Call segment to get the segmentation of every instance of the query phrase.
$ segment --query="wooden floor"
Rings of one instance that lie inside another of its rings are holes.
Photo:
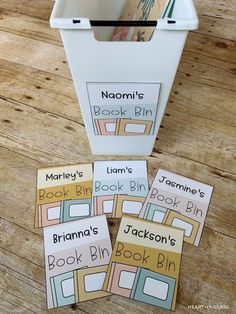
[[[82,163],[105,158],[92,156],[90,150],[70,73],[58,31],[49,29],[48,20],[54,2],[49,0],[0,0],[0,178],[1,182],[0,197],[0,313],[46,313],[45,281],[42,232],[34,228],[34,216],[36,168],[64,164]],[[201,313],[236,313],[236,282],[235,278],[236,252],[236,221],[235,217],[236,201],[236,24],[236,0],[195,0],[200,18],[200,27],[198,31],[190,33],[152,156],[148,160],[151,183],[158,168],[161,167],[187,176],[214,186],[214,192],[199,249],[185,243],[182,262],[177,313],[195,313],[187,306],[194,305],[214,306],[229,305],[229,310],[197,309]],[[167,313],[165,311],[115,296],[104,299],[96,300],[52,311],[52,313],[71,313],[108,314]],[[119,222],[110,223],[113,240]]]

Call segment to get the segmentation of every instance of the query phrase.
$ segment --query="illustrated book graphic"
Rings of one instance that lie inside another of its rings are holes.
[[[111,256],[112,250],[106,216],[101,216],[88,218],[81,220],[69,222],[44,228],[44,239],[45,261],[46,277],[47,305],[48,309],[55,308],[80,302],[108,296],[107,292],[102,291],[102,289],[109,261]]]
[[[35,216],[35,227],[44,227],[81,219],[92,216],[92,183],[93,175],[92,164],[81,164],[77,165],[72,165],[39,169],[37,175],[36,211]]]
[[[166,309],[175,310],[180,267],[184,232],[183,230],[125,215],[122,217],[117,237],[103,287],[105,291]]]
[[[213,190],[212,186],[172,173],[165,170],[159,169],[155,179],[143,206],[139,217],[142,218],[164,224],[183,229],[185,233],[184,241],[199,247],[200,241],[207,213]]]

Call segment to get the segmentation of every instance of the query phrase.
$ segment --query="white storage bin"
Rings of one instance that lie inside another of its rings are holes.
[[[171,19],[161,19],[157,20],[155,31],[150,41],[146,42],[116,42],[108,41],[113,31],[111,27],[92,27],[106,23],[111,26],[113,21],[118,21],[125,5],[126,0],[57,0],[52,13],[50,21],[51,27],[59,28],[72,74],[91,147],[93,154],[106,155],[150,155],[152,151],[168,99],[189,30],[195,30],[198,26],[198,17],[192,0],[176,0],[173,14]]]

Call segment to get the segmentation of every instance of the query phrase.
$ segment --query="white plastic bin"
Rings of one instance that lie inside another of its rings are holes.
[[[100,25],[101,21],[114,21],[119,19],[126,1],[122,0],[57,0],[52,13],[50,21],[51,27],[59,28],[72,74],[91,147],[93,154],[104,155],[150,155],[152,151],[168,99],[189,30],[198,29],[198,17],[192,0],[176,0],[173,14],[171,19],[158,19],[155,30],[150,42],[119,42],[105,41],[112,34],[112,29],[107,27],[94,27],[90,25]]]

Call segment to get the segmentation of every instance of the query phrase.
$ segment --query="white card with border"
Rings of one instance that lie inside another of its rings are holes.
[[[123,214],[127,214],[135,216],[138,216],[141,210],[144,201],[148,193],[147,161],[143,160],[131,160],[127,161],[96,161],[94,164],[93,200],[93,214],[96,215],[106,214],[108,218],[120,218]]]
[[[45,259],[46,277],[47,299],[47,305],[48,309],[59,307],[106,296],[109,294],[101,290],[102,288],[108,265],[112,253],[112,249],[106,216],[101,214],[101,216],[93,217],[48,227],[44,227],[44,243]]]
[[[185,231],[184,241],[194,245],[199,246],[202,233],[207,213],[213,190],[212,186],[176,174],[162,169],[159,169],[153,183],[148,195],[145,201],[139,217],[149,220],[179,228]]]

